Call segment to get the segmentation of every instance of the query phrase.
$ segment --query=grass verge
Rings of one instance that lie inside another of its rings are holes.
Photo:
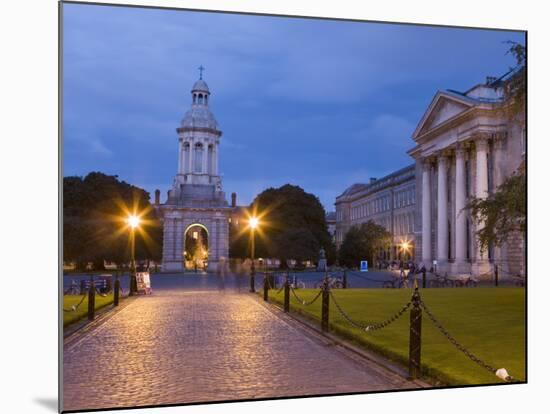
[[[82,318],[87,316],[88,306],[88,299],[87,295],[76,311],[71,311],[67,312],[63,311],[63,325],[64,327],[81,319]],[[111,293],[104,297],[99,295],[95,295],[95,309],[96,311],[104,307],[113,303],[113,294]],[[65,295],[63,298],[63,309],[70,309],[74,305],[76,306],[82,300],[82,296],[78,295]]]
[[[444,327],[464,346],[472,353],[497,369],[506,368],[511,376],[519,380],[525,381],[525,290],[521,288],[466,288],[462,289],[420,289],[421,296],[429,309]],[[500,379],[472,361],[452,345],[423,313],[422,328],[422,373],[439,385],[464,385],[501,383]],[[340,314],[331,299],[329,317],[331,332],[343,337],[357,345],[376,352],[402,365],[408,365],[409,327],[409,311],[385,328],[377,331],[365,332],[351,326]],[[408,302],[412,292],[408,289],[334,289],[333,293],[341,307],[355,321],[364,324],[381,322],[394,314]],[[309,319],[320,323],[321,297],[311,306],[303,306],[290,293],[291,312],[298,313]],[[296,293],[306,301],[311,300],[318,291],[313,289],[299,289]],[[283,305],[283,292],[277,294],[272,290],[269,295],[271,301]]]

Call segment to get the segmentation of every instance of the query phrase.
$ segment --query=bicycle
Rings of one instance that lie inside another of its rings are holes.
[[[520,275],[515,275],[514,278],[514,285],[517,287],[525,287],[525,277]]]
[[[69,287],[64,291],[64,295],[80,295],[80,288],[76,282],[75,280],[71,280],[71,283]]]
[[[467,275],[466,277],[458,278],[454,280],[454,286],[457,287],[477,287],[478,283],[478,280],[474,279],[471,275]]]
[[[430,288],[454,287],[455,287],[455,281],[451,279],[448,278],[447,273],[443,276],[436,274],[435,275],[435,279],[430,280],[429,285]]]
[[[409,288],[408,277],[398,277],[394,276],[392,280],[388,280],[383,282],[383,288]]]
[[[291,287],[295,289],[299,289],[300,288],[305,289],[305,287],[306,287],[304,282],[298,280],[290,284]]]
[[[328,277],[327,279],[329,288],[343,288],[344,286],[343,281],[341,278],[337,277]],[[315,287],[317,288],[321,288],[324,286],[325,280],[324,278],[323,280],[319,281]],[[349,287],[349,282],[348,285]]]

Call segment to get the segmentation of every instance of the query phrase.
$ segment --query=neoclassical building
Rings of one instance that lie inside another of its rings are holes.
[[[515,116],[512,120],[504,108],[504,91],[505,77],[498,79],[490,77],[486,83],[477,85],[464,92],[449,90],[437,92],[425,112],[412,136],[416,146],[407,152],[416,160],[416,194],[417,202],[415,223],[418,230],[416,235],[418,260],[430,267],[435,261],[438,271],[452,274],[471,273],[478,276],[491,277],[495,263],[499,265],[501,277],[513,274],[524,274],[525,247],[523,238],[518,235],[499,248],[491,247],[487,250],[480,251],[475,234],[482,224],[477,224],[465,207],[471,197],[484,198],[496,190],[506,177],[514,173],[525,160],[525,116]]]
[[[379,179],[371,178],[369,183],[358,183],[351,186],[336,198],[336,229],[335,236],[337,248],[341,245],[347,232],[351,226],[359,225],[370,220],[386,228],[392,235],[392,245],[387,252],[381,252],[380,257],[387,260],[404,259],[415,259],[415,228],[414,224],[416,192],[415,165],[412,164]]]
[[[178,155],[177,172],[165,203],[159,206],[162,214],[164,228],[162,270],[166,272],[184,270],[186,262],[186,244],[193,240],[208,244],[204,255],[208,270],[217,270],[220,264],[228,258],[228,224],[233,208],[226,202],[218,167],[219,163],[218,150],[222,133],[214,116],[209,107],[211,93],[207,85],[202,79],[202,71],[201,77],[193,86],[191,92],[191,107],[186,113],[177,129],[178,139]]]

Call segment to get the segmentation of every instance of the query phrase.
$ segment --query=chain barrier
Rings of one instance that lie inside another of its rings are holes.
[[[66,312],[76,312],[79,306],[83,303],[84,300],[88,295],[87,291],[86,293],[82,295],[82,299],[80,301],[77,305],[74,305],[70,308],[72,309],[67,309],[63,308],[63,311]]]
[[[481,359],[477,357],[468,350],[453,337],[442,325],[435,317],[427,307],[423,300],[420,300],[420,305],[426,313],[428,317],[431,321],[442,334],[460,351],[471,360],[480,366],[493,374],[495,374],[499,371]],[[509,376],[503,380],[507,382],[512,382],[513,378]]]
[[[332,290],[330,290],[329,293],[336,307],[345,320],[351,325],[356,328],[367,332],[381,329],[386,327],[401,317],[407,310],[411,306],[412,302],[411,300],[406,304],[396,313],[389,318],[382,322],[378,323],[363,325],[355,321],[347,314],[344,311],[333,295]]]
[[[292,286],[290,286],[290,289],[297,301],[303,305],[304,306],[308,306],[316,302],[316,301],[321,295],[323,291],[320,289],[316,296],[311,300],[310,301],[306,301],[299,297]]]

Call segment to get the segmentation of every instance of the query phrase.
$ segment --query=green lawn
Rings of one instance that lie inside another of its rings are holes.
[[[87,316],[88,304],[88,299],[87,294],[85,298],[76,311],[63,312],[63,323],[64,327],[82,318]],[[95,307],[96,311],[101,308],[110,304],[113,303],[113,294],[111,293],[104,297],[96,294],[95,299]],[[71,306],[76,305],[82,300],[82,296],[78,295],[64,295],[63,298],[63,309],[71,309]]]
[[[506,368],[509,374],[518,380],[525,380],[525,290],[521,288],[479,288],[454,289],[420,289],[421,296],[429,309],[444,327],[463,345],[472,353],[496,368]],[[473,362],[451,344],[435,327],[423,312],[422,327],[422,365],[423,373],[439,383],[452,385],[499,383],[500,379]],[[331,299],[329,312],[331,331],[361,346],[377,352],[408,367],[409,311],[399,319],[385,328],[377,331],[365,332],[351,326],[341,316]],[[334,289],[333,293],[341,306],[353,320],[364,324],[383,321],[399,310],[410,298],[412,291],[407,289]],[[298,303],[290,293],[291,310],[319,322],[321,310],[321,297],[312,305],[305,307]],[[306,300],[311,300],[318,290],[301,289],[296,292]],[[270,300],[282,305],[283,291],[276,296],[276,291],[270,290]]]

